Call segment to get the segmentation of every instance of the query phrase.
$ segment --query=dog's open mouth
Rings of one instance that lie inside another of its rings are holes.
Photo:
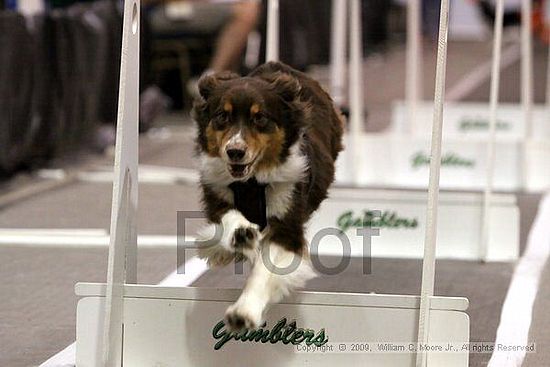
[[[251,164],[230,164],[229,167],[230,174],[235,178],[242,178],[246,176],[249,172]]]

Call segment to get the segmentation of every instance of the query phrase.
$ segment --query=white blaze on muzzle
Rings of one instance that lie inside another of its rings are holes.
[[[248,160],[248,147],[246,142],[243,137],[242,130],[240,130],[230,138],[226,143],[224,147],[224,152],[227,156],[227,151],[233,149],[241,150],[246,152],[245,156],[243,160],[246,161]],[[227,157],[230,161],[230,157]]]

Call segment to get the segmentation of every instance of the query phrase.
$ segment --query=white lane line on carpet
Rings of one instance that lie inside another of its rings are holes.
[[[159,283],[159,285],[170,287],[184,287],[190,285],[204,273],[209,269],[205,261],[194,256],[185,263],[185,274],[179,274],[175,272],[168,275],[164,280]],[[76,363],[76,344],[74,342],[63,350],[42,363],[39,367],[75,367]]]
[[[490,59],[485,62],[480,64],[459,80],[456,84],[452,86],[446,94],[446,101],[459,101],[464,99],[488,80],[491,75],[492,60]],[[520,44],[514,44],[502,51],[500,69],[502,71],[520,59]]]
[[[139,165],[139,182],[142,183],[175,185],[173,184],[194,185],[199,182],[199,173],[196,169],[148,165]],[[55,180],[66,180],[69,176],[81,182],[102,183],[112,183],[113,177],[113,171],[112,166],[105,166],[86,170],[74,171],[74,172],[61,169],[43,169],[38,171],[36,175],[41,178]]]
[[[537,215],[529,234],[527,246],[525,253],[519,261],[515,269],[502,310],[500,322],[497,332],[495,344],[516,345],[525,345],[529,342],[528,337],[531,323],[533,306],[537,293],[541,275],[550,253],[550,193],[547,193],[540,203]],[[525,351],[508,352],[495,350],[489,362],[488,367],[520,367],[525,357]]]
[[[110,236],[106,231],[97,230],[59,229],[45,230],[37,229],[23,230],[25,229],[11,231],[0,228],[0,246],[11,246],[40,247],[67,248],[96,248],[94,247],[106,248],[109,246]],[[138,246],[142,248],[176,248],[178,236],[161,235],[138,235]],[[189,243],[194,241],[194,237],[186,236],[185,241]]]

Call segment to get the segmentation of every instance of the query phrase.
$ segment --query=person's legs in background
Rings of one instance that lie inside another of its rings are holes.
[[[216,42],[214,53],[207,69],[200,76],[218,72],[225,71],[238,71],[240,64],[241,57],[247,43],[249,34],[256,29],[260,17],[261,5],[260,1],[256,0],[244,0],[232,5],[231,14],[230,18],[220,32]],[[199,77],[190,78],[187,84],[187,91],[191,97],[197,98],[199,94],[198,89],[198,83]]]
[[[248,0],[237,3],[233,6],[233,12],[232,17],[228,24],[223,28],[216,42],[216,48],[212,59],[210,63],[209,70],[215,72],[230,70],[237,70],[239,67],[239,61],[243,51],[247,43],[248,35],[256,28],[260,14],[260,1]]]

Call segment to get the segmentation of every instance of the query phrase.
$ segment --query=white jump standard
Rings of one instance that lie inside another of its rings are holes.
[[[342,365],[405,366],[429,366],[464,367],[468,365],[468,350],[446,353],[432,353],[422,349],[411,348],[403,352],[355,353],[351,350],[328,353],[308,353],[304,347],[327,347],[343,343],[347,345],[396,343],[416,346],[416,341],[462,345],[469,342],[469,320],[466,312],[468,301],[463,298],[433,296],[435,258],[438,181],[442,117],[442,90],[445,68],[448,0],[442,2],[436,109],[434,121],[433,156],[430,179],[424,264],[421,296],[297,292],[268,311],[265,322],[259,329],[230,334],[221,321],[226,308],[237,299],[239,291],[235,290],[166,287],[134,284],[136,279],[136,263],[137,149],[137,111],[139,35],[139,1],[125,1],[119,109],[118,117],[108,284],[77,284],[76,293],[83,297],[79,302],[77,312],[77,367],[195,366],[199,367],[256,365],[269,366],[338,366]],[[358,9],[359,0],[352,0],[354,9]]]

